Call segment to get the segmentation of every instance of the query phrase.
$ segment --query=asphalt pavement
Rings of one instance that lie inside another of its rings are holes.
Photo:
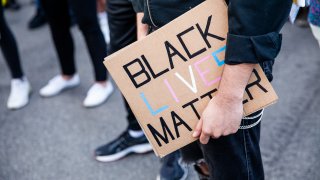
[[[34,12],[34,7],[26,0],[21,0],[23,6],[21,10],[16,12],[6,12],[7,19],[17,39],[25,72],[33,87],[33,92],[30,103],[27,107],[17,111],[6,110],[6,103],[10,87],[10,75],[3,58],[0,54],[0,180],[143,180],[154,180],[160,168],[160,160],[152,153],[141,155],[133,155],[119,161],[111,163],[101,163],[94,160],[93,153],[96,147],[117,137],[126,127],[125,111],[121,96],[118,89],[107,102],[98,108],[86,109],[81,105],[88,89],[93,84],[93,74],[90,61],[84,40],[77,27],[73,27],[72,31],[75,43],[77,67],[81,80],[81,85],[58,96],[46,99],[40,97],[38,91],[48,80],[59,72],[57,57],[54,50],[48,25],[33,31],[27,30],[27,23]],[[266,180],[320,180],[320,50],[317,43],[314,39],[309,28],[303,29],[286,24],[283,30],[283,47],[274,67],[274,78],[273,85],[280,98],[278,103],[266,109],[262,123],[261,144]],[[189,180],[197,179],[192,171]]]

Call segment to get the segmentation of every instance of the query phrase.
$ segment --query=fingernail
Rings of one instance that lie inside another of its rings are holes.
[[[195,138],[199,136],[199,131],[194,131],[193,136]]]
[[[201,143],[203,144],[207,144],[209,142],[210,138],[211,137],[206,137],[206,139]]]

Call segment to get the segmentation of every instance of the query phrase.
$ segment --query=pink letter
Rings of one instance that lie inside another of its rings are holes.
[[[179,100],[176,95],[172,88],[167,79],[165,79],[164,82],[169,90],[171,94],[176,102],[179,102]]]
[[[198,65],[210,59],[211,56],[209,55],[205,57],[194,63],[195,68],[203,81],[206,86],[210,86],[221,80],[221,77],[219,77],[213,80],[208,82],[206,78],[205,77],[206,74],[209,73],[209,70],[207,69],[203,71],[198,67]]]

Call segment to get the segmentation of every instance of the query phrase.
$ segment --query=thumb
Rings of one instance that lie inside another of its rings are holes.
[[[202,131],[202,127],[203,123],[202,117],[198,122],[194,131],[193,136],[195,138],[199,137]]]

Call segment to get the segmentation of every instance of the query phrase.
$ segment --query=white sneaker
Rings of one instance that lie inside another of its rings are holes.
[[[11,90],[7,103],[7,108],[12,110],[17,109],[19,109],[27,105],[29,101],[29,96],[31,93],[31,88],[30,84],[26,78],[21,78],[23,79],[15,79],[11,80]]]
[[[64,78],[60,75],[58,75],[53,78],[49,81],[47,85],[40,89],[40,95],[44,97],[49,97],[54,96],[58,94],[64,90],[70,88],[74,87],[80,84],[80,79],[78,75],[77,74],[72,76],[72,78],[68,80],[62,79]]]
[[[107,81],[106,86],[104,86],[98,83],[96,83],[90,88],[84,101],[83,104],[86,107],[94,107],[100,105],[108,99],[108,98],[112,93],[114,89],[112,83],[109,81]]]

